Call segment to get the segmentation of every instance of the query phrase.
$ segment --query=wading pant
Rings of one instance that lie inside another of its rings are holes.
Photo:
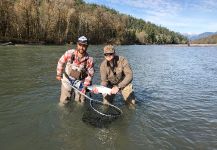
[[[127,86],[120,90],[121,93],[125,102],[129,104],[135,104],[135,97],[132,84],[131,83],[127,85]],[[109,95],[103,96],[103,102],[106,103],[113,103],[114,97],[115,99],[115,94],[111,94],[113,95]]]
[[[64,77],[66,76],[63,76],[63,80],[61,86],[61,92],[60,99],[60,103],[65,104],[66,104],[72,99],[73,99],[78,102],[82,102],[83,103],[85,99],[85,97],[68,85],[67,80],[69,80]]]

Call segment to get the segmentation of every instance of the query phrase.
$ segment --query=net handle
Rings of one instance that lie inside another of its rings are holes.
[[[63,79],[60,80],[68,84],[69,86],[70,84],[70,88],[71,87],[82,95],[90,100],[95,100],[91,98],[83,93],[75,87],[69,83],[64,81]]]

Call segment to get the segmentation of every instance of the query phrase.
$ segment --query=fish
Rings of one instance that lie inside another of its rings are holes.
[[[75,78],[70,78],[66,73],[65,76],[67,80],[61,79],[62,81],[70,86],[75,88],[80,91],[81,91],[84,85],[83,82],[82,82],[79,80],[73,79]],[[106,87],[101,85],[90,85],[92,86],[87,86],[87,89],[93,92],[95,92],[92,90],[97,89],[97,93],[100,93],[104,95],[111,95],[111,88]]]
[[[101,85],[94,85],[90,86],[87,86],[87,89],[91,91],[94,91],[92,90],[96,88],[98,92],[99,93],[109,95],[111,95],[111,88],[106,87]]]

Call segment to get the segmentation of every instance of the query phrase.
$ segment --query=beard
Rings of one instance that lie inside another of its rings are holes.
[[[86,53],[86,49],[78,49],[78,52],[81,54],[85,54]]]

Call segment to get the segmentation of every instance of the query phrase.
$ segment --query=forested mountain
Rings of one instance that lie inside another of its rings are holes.
[[[41,43],[39,42],[45,43],[62,44],[68,41],[73,41],[74,43],[79,35],[86,35],[90,40],[91,44],[115,43],[118,44],[171,44],[186,43],[187,39],[180,34],[169,30],[165,28],[128,15],[122,14],[113,9],[110,9],[106,7],[93,4],[87,4],[81,0],[0,0],[0,41],[4,42],[9,41],[20,43]]]
[[[212,35],[217,34],[217,32],[205,32],[203,33],[190,36],[187,37],[191,40],[191,41],[200,39],[205,38]]]
[[[193,44],[217,44],[217,34],[209,36],[208,37],[196,40],[190,42]]]

